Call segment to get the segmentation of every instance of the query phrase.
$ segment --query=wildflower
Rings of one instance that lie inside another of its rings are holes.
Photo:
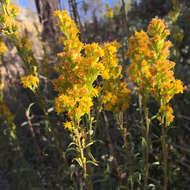
[[[105,3],[106,9],[104,16],[105,18],[112,19],[114,15],[113,9],[109,6],[108,2]]]
[[[169,49],[172,45],[170,41],[166,41],[166,37],[171,33],[166,28],[163,21],[160,19],[152,19],[148,27],[148,34],[143,31],[134,33],[136,34],[129,39],[129,48],[127,53],[127,57],[131,58],[132,62],[126,71],[130,73],[130,78],[136,83],[138,87],[138,91],[144,96],[148,96],[152,95],[161,107],[159,111],[165,118],[167,120],[167,126],[172,122],[174,117],[170,108],[169,110],[168,104],[175,94],[183,93],[183,85],[181,81],[175,79],[173,70],[175,63],[167,59],[169,55]],[[170,113],[166,113],[167,110]]]
[[[104,96],[103,101],[105,108],[112,110],[116,110],[121,109],[123,110],[127,108],[128,104],[125,103],[129,95],[129,90],[127,90],[126,85],[120,81],[121,77],[121,67],[119,64],[118,66],[117,51],[120,45],[116,42],[106,43],[101,46],[98,43],[84,44],[79,40],[78,36],[79,32],[74,22],[68,15],[68,11],[57,11],[53,14],[59,19],[58,26],[65,36],[60,39],[60,41],[64,46],[64,52],[59,53],[58,56],[60,59],[60,65],[56,66],[56,70],[59,72],[59,77],[53,81],[54,86],[56,91],[58,91],[58,96],[55,100],[56,108],[58,114],[62,112],[67,112],[69,117],[71,121],[75,121],[80,122],[81,118],[86,114],[89,114],[93,105],[93,98],[96,97],[97,99],[100,94]],[[98,86],[94,87],[95,82],[99,76],[101,76],[103,80],[102,86]],[[69,128],[70,124],[66,122],[66,127]],[[110,87],[107,90],[106,86]]]
[[[29,76],[25,76],[21,78],[21,83],[22,83],[24,88],[28,88],[34,92],[35,92],[38,87],[39,83],[39,80],[36,66],[34,66],[33,69],[33,73],[28,75]]]
[[[153,36],[158,35],[160,35],[158,36],[162,35],[165,30],[165,26],[163,21],[160,19],[155,19],[157,18],[153,19],[152,20],[150,24],[149,23],[148,30],[147,29],[148,33],[151,33],[149,34]],[[169,36],[169,33],[167,29],[167,33]]]
[[[38,77],[37,77],[33,75],[27,75],[29,76],[25,76],[21,78],[21,83],[23,84],[24,88],[28,88],[32,90],[33,91],[35,91],[38,86],[39,82],[39,81]]]
[[[167,122],[165,123],[166,125],[167,126],[168,126],[172,123],[174,119],[173,110],[170,106],[166,105],[162,105],[160,108],[158,113],[160,114],[158,117],[158,118],[161,122],[162,123]],[[162,119],[161,115],[165,116],[164,117],[164,119],[165,121],[160,120]]]
[[[67,130],[72,131],[73,126],[72,128],[72,122],[68,122],[68,121],[64,123],[64,124],[65,129],[69,129]]]
[[[0,41],[0,56],[4,54],[7,49],[5,43],[2,41]]]
[[[127,85],[125,82],[121,82],[120,79],[111,79],[113,80],[104,81],[104,88],[106,89],[103,89],[103,99],[102,101],[104,105],[104,109],[107,110],[117,112],[118,110],[123,111],[125,111],[127,108],[129,104],[128,104],[130,97],[130,91],[127,87]]]

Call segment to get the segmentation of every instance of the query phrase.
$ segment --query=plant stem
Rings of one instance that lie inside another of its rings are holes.
[[[162,132],[161,141],[162,145],[163,161],[162,165],[163,167],[164,177],[164,181],[163,190],[167,190],[168,182],[167,168],[168,152],[167,147],[168,149],[166,142],[166,128],[163,124],[161,127],[162,127]]]
[[[120,120],[119,125],[123,140],[124,144],[124,148],[125,148],[127,153],[127,157],[129,160],[129,166],[130,164],[129,168],[130,184],[130,190],[133,190],[134,189],[134,185],[133,176],[134,170],[133,159],[131,153],[131,149],[130,151],[129,144],[127,138],[127,127],[126,129],[123,125],[123,112],[118,113],[120,114],[119,118]]]
[[[103,114],[105,122],[105,127],[107,139],[109,144],[108,144],[111,156],[113,157],[113,166],[119,180],[121,176],[120,174],[120,170],[119,169],[117,160],[114,153],[113,145],[110,134],[109,133],[109,124],[107,116],[104,110],[103,113]]]
[[[93,190],[93,169],[91,165],[89,163],[87,166],[87,172],[89,177],[88,186],[88,190]],[[92,131],[93,133],[92,126],[91,116],[89,112],[88,117],[89,128],[88,131],[89,129],[88,133],[89,131],[88,136],[88,142],[86,143],[91,143],[92,141]],[[87,158],[90,159],[89,156],[89,154],[91,151],[90,147],[88,147],[87,150]]]
[[[96,116],[97,115],[96,119],[96,123],[94,129],[94,135],[96,135],[97,129],[97,128],[99,125],[100,116],[101,112],[101,110],[100,106],[101,106],[98,102],[98,106],[96,107],[98,107],[97,112]]]
[[[44,97],[43,97],[41,92],[38,88],[35,94],[35,95],[37,98],[39,104],[44,113],[45,117],[45,118],[48,122],[50,128],[54,137],[55,141],[56,147],[60,155],[60,157],[64,159],[66,165],[68,166],[66,159],[64,158],[61,144],[58,133],[57,134],[56,128],[54,128],[52,123],[49,117],[49,114],[47,110],[47,104]]]
[[[144,189],[148,188],[147,187],[149,174],[149,158],[150,144],[149,133],[150,121],[148,117],[148,107],[147,109],[146,105],[145,103],[144,108],[145,120],[146,124],[145,129],[145,139],[147,144],[146,148],[145,161],[145,170],[144,185]]]
[[[79,122],[77,122],[77,126],[76,126],[74,131],[76,138],[77,141],[77,145],[79,149],[81,162],[82,162],[83,174],[84,179],[86,184],[88,183],[87,178],[86,162],[86,159],[84,155],[84,149],[82,144],[81,143],[81,135],[79,131]]]
[[[141,121],[142,128],[144,131],[143,135],[145,139],[146,143],[146,148],[144,156],[145,161],[145,165],[144,172],[145,173],[144,178],[144,190],[146,190],[147,189],[149,173],[149,169],[150,165],[149,164],[149,158],[150,144],[149,131],[150,123],[150,119],[148,117],[147,99],[148,98],[144,95],[139,95],[139,105],[141,117],[142,118]],[[145,121],[145,127],[144,124],[143,113],[144,111]]]

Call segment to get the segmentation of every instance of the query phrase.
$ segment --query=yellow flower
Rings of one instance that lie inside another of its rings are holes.
[[[7,49],[5,43],[2,41],[0,41],[0,56],[4,54]]]
[[[178,80],[176,80],[174,85],[176,89],[176,94],[179,93],[183,93],[183,89],[184,89],[182,81]]]
[[[72,131],[73,128],[72,123],[73,122],[68,122],[68,121],[64,123],[64,124],[65,129],[69,129],[67,130]]]
[[[105,18],[112,19],[114,15],[114,12],[112,8],[110,7],[108,2],[105,3],[106,9],[104,16]]]
[[[4,118],[6,120],[11,123],[14,121],[14,116],[13,116],[8,108],[2,100],[0,100],[0,117]]]
[[[148,33],[150,33],[150,35],[154,36],[155,34],[159,34],[160,35],[164,32],[165,28],[165,26],[163,20],[159,19],[155,19],[157,18],[153,19],[152,20],[149,25],[148,28]],[[167,34],[169,35],[168,32]]]
[[[169,55],[169,49],[172,45],[170,41],[166,41],[166,37],[171,33],[166,28],[163,21],[160,19],[152,19],[148,27],[147,31],[150,36],[149,37],[145,31],[135,32],[134,36],[129,39],[129,46],[127,54],[126,53],[127,57],[131,58],[132,62],[130,66],[125,70],[130,73],[130,78],[136,83],[138,87],[138,91],[144,96],[148,96],[152,95],[161,107],[159,113],[165,117],[167,126],[172,122],[174,117],[172,108],[166,106],[176,93],[183,93],[183,85],[181,81],[175,79],[173,70],[175,63],[167,59]]]
[[[54,14],[59,20],[58,26],[65,36],[60,39],[60,41],[64,46],[64,52],[57,54],[60,59],[60,64],[56,66],[56,70],[59,74],[59,77],[53,81],[55,89],[59,94],[55,101],[56,106],[56,110],[58,114],[62,112],[67,112],[70,120],[80,122],[81,118],[86,114],[89,114],[92,106],[93,106],[93,98],[96,97],[97,99],[100,94],[104,96],[103,100],[105,108],[116,109],[120,110],[126,108],[129,104],[124,103],[128,97],[129,92],[124,84],[120,81],[122,77],[121,72],[121,67],[118,63],[117,52],[120,45],[116,42],[106,43],[101,46],[97,43],[88,44],[84,44],[80,41],[78,36],[79,32],[74,22],[68,15],[68,11],[56,11]],[[95,83],[99,75],[103,79],[102,84],[98,85]],[[105,86],[109,83],[109,79],[113,85],[113,89],[110,84],[108,91]],[[69,129],[69,123],[66,123]],[[104,89],[106,93],[103,93]],[[117,93],[114,95],[115,91]]]
[[[96,88],[92,88],[92,97],[98,97],[99,93],[99,90]]]
[[[164,118],[162,121],[162,117],[158,116],[159,120],[162,122],[163,125],[165,121],[166,123],[165,122],[166,126],[168,126],[172,123],[174,119],[173,110],[170,106],[166,105],[162,105],[159,110],[159,113],[164,116]]]
[[[20,10],[21,9],[17,6],[12,4],[8,6],[8,8],[10,12],[13,16],[17,16]]]
[[[32,90],[34,93],[35,91],[38,87],[39,83],[39,80],[37,76],[33,75],[27,75],[29,76],[25,76],[21,78],[21,83],[23,84],[24,88],[28,88]]]

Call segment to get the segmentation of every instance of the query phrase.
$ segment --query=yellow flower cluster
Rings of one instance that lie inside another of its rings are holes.
[[[0,56],[4,54],[5,53],[7,49],[5,43],[2,41],[0,41]]]
[[[23,84],[24,88],[28,88],[34,92],[35,92],[38,87],[39,83],[38,72],[37,74],[37,69],[38,68],[34,67],[34,73],[23,77],[21,79],[21,83]]]
[[[1,25],[0,29],[3,34],[6,34],[10,36],[13,34],[19,34],[16,32],[18,28],[18,24],[15,20],[14,18],[18,15],[19,11],[19,7],[15,6],[16,5],[11,5],[8,3],[6,4],[2,4],[2,7],[0,13],[0,21]]]
[[[170,106],[166,105],[162,105],[159,110],[158,113],[158,118],[162,123],[167,122],[165,123],[167,127],[168,126],[171,124],[169,123],[172,123],[174,119],[173,110]],[[165,121],[162,121],[161,115],[163,115],[163,117]]]
[[[112,19],[114,16],[114,12],[112,8],[110,7],[108,2],[105,3],[106,9],[104,16],[105,18]]]
[[[20,40],[18,44],[18,46],[22,52],[23,51],[27,52],[31,51],[32,47],[32,44],[29,40],[29,36],[26,34],[25,34],[18,40]]]
[[[38,65],[37,64],[33,56],[32,47],[31,41],[30,43],[28,37],[28,36],[26,33],[23,37],[19,37],[17,40],[17,41],[16,45],[21,57],[24,62],[28,75],[21,78],[21,83],[22,83],[24,88],[28,88],[34,92],[35,92],[38,87],[39,83],[38,73],[37,70],[37,66],[33,66],[36,65]]]
[[[169,49],[172,45],[170,41],[166,41],[166,37],[171,33],[166,28],[163,21],[160,19],[152,19],[148,27],[148,33],[143,31],[135,32],[135,35],[130,38],[129,43],[129,48],[127,53],[127,57],[131,58],[132,62],[130,66],[126,69],[130,74],[130,78],[138,85],[138,89],[141,94],[148,97],[150,93],[154,97],[161,107],[166,106],[168,109],[161,109],[160,113],[169,109],[167,105],[174,95],[178,93],[183,93],[183,85],[181,81],[175,79],[173,70],[175,63],[167,59],[169,55]],[[167,115],[168,120],[167,125],[169,125],[173,120],[172,111],[168,112],[169,116]]]
[[[127,88],[127,84],[125,82],[121,82],[120,78],[116,79],[115,79],[104,81],[104,87],[103,92],[104,96],[103,97],[102,102],[104,105],[104,109],[110,111],[116,112],[121,111],[125,111],[129,105],[130,94],[130,90]]]
[[[18,36],[18,37],[15,42],[15,44],[19,53],[19,54],[21,57],[25,65],[27,72],[32,73],[33,71],[33,65],[37,66],[38,65],[37,62],[34,57],[32,49],[32,44],[29,40],[29,37],[27,33],[26,33],[22,36]]]
[[[69,129],[67,130],[72,131],[73,127],[72,126],[72,122],[67,121],[67,122],[64,123],[64,124],[65,129]]]
[[[14,119],[13,115],[11,113],[3,100],[3,92],[4,82],[2,80],[1,71],[0,74],[0,118],[2,118],[4,120],[9,121],[7,122],[12,123]]]
[[[3,100],[0,100],[0,118],[2,118],[6,120],[10,123],[12,123],[14,119],[14,117],[9,110],[5,104]]]
[[[127,85],[126,82],[121,81],[122,77],[121,72],[122,68],[118,63],[117,55],[117,51],[120,46],[117,42],[113,42],[109,43],[105,43],[102,47],[104,51],[104,55],[101,61],[102,65],[98,65],[102,68],[99,68],[101,72],[101,75],[103,79],[102,91],[103,97],[102,102],[104,105],[104,109],[110,111],[125,111],[128,106],[129,99],[130,95],[130,91],[131,90],[127,89]]]
[[[56,11],[54,15],[59,19],[58,25],[65,36],[60,39],[64,46],[64,52],[58,54],[61,64],[55,68],[61,74],[58,78],[53,81],[55,88],[59,93],[58,97],[56,99],[56,109],[58,113],[67,111],[70,118],[73,121],[77,120],[79,122],[81,117],[85,114],[89,114],[93,103],[92,99],[98,95],[98,90],[93,87],[93,83],[97,78],[100,73],[98,69],[99,60],[104,54],[102,48],[96,43],[88,44],[84,44],[79,40],[78,36],[79,32],[76,25],[73,21],[68,15],[68,11]],[[82,50],[85,53],[81,53]]]
[[[122,69],[120,65],[118,65],[117,52],[119,47],[120,47],[119,43],[118,43],[114,41],[114,42],[107,43],[103,44],[102,49],[103,47],[104,55],[101,62],[102,64],[99,69],[100,69],[102,78],[106,80],[108,80],[112,78],[114,79],[118,78],[121,72],[121,68]]]
[[[33,65],[36,65],[37,65],[32,52],[32,45],[29,41],[28,39],[28,35],[26,33],[22,38],[19,34],[18,29],[18,25],[15,19],[19,11],[18,7],[14,5],[11,5],[9,0],[3,2],[0,14],[0,18],[1,28],[0,28],[3,34],[7,35],[14,43],[18,51],[18,52],[22,59],[26,67],[27,71],[28,74],[29,72],[29,75],[22,78],[21,82],[25,88],[29,88],[34,92],[35,92],[37,87],[38,87],[39,82],[37,70],[36,66],[34,68]],[[3,43],[0,43],[0,54],[1,54],[5,51],[5,47]],[[31,63],[32,62],[33,66]]]
[[[3,90],[4,84],[2,80],[1,71],[0,74],[0,120],[5,121],[6,125],[8,124],[8,128],[11,129],[10,134],[13,138],[15,138],[14,129],[15,131],[16,127],[14,123],[13,124],[14,118],[14,117],[6,105],[3,99]]]
[[[60,65],[55,67],[55,68],[60,74],[58,78],[53,81],[54,87],[55,85],[55,90],[59,92],[59,94],[55,101],[56,105],[56,110],[58,114],[62,112],[67,112],[72,122],[73,121],[77,120],[79,123],[82,116],[90,113],[90,110],[93,105],[93,98],[98,97],[100,93],[105,95],[104,100],[105,107],[112,108],[114,105],[116,109],[123,109],[127,107],[126,100],[124,95],[125,93],[129,94],[125,83],[120,82],[121,72],[121,66],[118,65],[117,55],[116,55],[119,44],[116,42],[106,43],[101,46],[96,43],[88,44],[84,44],[80,41],[78,37],[79,31],[73,21],[68,15],[68,11],[57,11],[53,14],[59,19],[58,25],[65,36],[60,39],[64,46],[64,52],[59,53],[58,55],[60,59]],[[98,76],[102,76],[103,81],[103,85],[95,88],[95,82]],[[114,102],[112,99],[106,98],[111,92],[113,94],[110,96],[117,96]],[[67,122],[64,126],[69,129],[71,125]],[[106,87],[107,84],[109,87],[105,93],[103,91]],[[112,102],[111,106],[107,105]],[[109,83],[114,85],[110,85]]]

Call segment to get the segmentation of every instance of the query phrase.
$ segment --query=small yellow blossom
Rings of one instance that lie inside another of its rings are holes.
[[[2,41],[0,41],[0,56],[4,54],[5,53],[7,49],[5,43]]]
[[[73,122],[68,122],[68,121],[64,123],[64,124],[65,129],[69,129],[67,130],[72,131],[73,128],[72,123]]]
[[[127,54],[126,53],[127,57],[131,58],[132,62],[130,66],[125,70],[130,74],[130,78],[137,84],[138,90],[142,95],[147,97],[152,95],[161,107],[159,113],[163,115],[167,121],[166,120],[167,126],[172,122],[174,118],[172,108],[166,106],[176,93],[183,93],[183,85],[181,81],[175,79],[173,69],[176,64],[168,59],[169,53],[169,49],[172,45],[170,41],[166,41],[166,37],[171,33],[166,28],[163,21],[160,19],[152,19],[148,27],[147,33],[143,31],[137,32],[129,39],[129,46]]]
[[[114,16],[114,12],[112,8],[110,7],[108,2],[105,3],[106,9],[104,16],[105,18],[112,19]]]
[[[34,93],[35,91],[38,87],[39,83],[39,78],[37,76],[33,75],[27,75],[29,76],[25,76],[21,78],[21,83],[23,84],[24,88],[28,88],[32,90]]]
[[[162,117],[160,116],[158,116],[158,118],[161,122],[163,125],[164,123],[165,122],[167,123],[165,123],[166,125],[167,126],[168,126],[172,123],[174,119],[173,110],[170,106],[166,105],[162,105],[160,108],[158,114],[159,112],[159,114],[164,116],[164,120],[166,121],[163,121],[162,121]]]

